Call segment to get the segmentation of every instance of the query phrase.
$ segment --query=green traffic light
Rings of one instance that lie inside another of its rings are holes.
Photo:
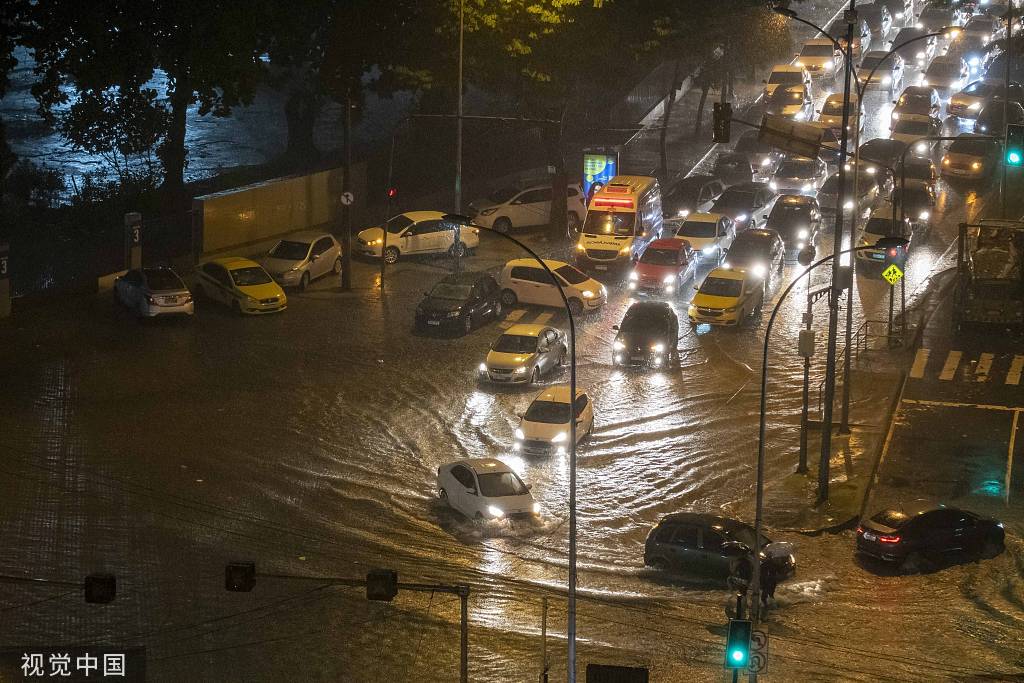
[[[1007,154],[1007,163],[1011,165],[1021,165],[1022,161],[1024,157],[1020,151],[1016,150],[1010,150]]]
[[[744,661],[745,657],[745,653],[741,650],[736,650],[732,651],[731,656],[734,662],[740,664]]]

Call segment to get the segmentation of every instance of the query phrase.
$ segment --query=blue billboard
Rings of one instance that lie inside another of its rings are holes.
[[[605,151],[585,150],[583,156],[583,183],[582,188],[589,206],[589,201],[598,190],[605,185],[617,174],[618,160],[618,153]]]

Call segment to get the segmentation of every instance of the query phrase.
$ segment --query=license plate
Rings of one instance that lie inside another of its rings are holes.
[[[605,271],[608,269],[608,266],[604,265],[597,265],[594,267],[598,270]]]
[[[434,320],[430,320],[426,322],[428,322],[428,325],[433,325],[435,326],[440,325],[440,321]]]
[[[631,361],[643,361],[645,357],[641,356],[631,356]]]
[[[877,535],[874,534],[870,532],[864,532],[863,536],[865,540],[872,541],[878,540],[877,539]]]
[[[872,253],[871,252],[870,257],[875,260],[884,260],[884,255],[882,254],[876,253]]]

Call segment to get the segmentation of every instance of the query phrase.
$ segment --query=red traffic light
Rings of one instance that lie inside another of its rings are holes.
[[[397,194],[397,189],[393,187],[388,189],[387,193],[387,197],[390,198],[394,198]]]

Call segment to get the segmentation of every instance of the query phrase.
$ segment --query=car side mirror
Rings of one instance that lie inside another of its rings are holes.
[[[721,551],[723,555],[733,557],[747,555],[751,553],[751,549],[744,543],[737,541],[727,541],[721,544]]]
[[[768,214],[764,214],[763,213],[762,218],[767,219],[769,218],[769,216]]]
[[[476,489],[467,488],[465,491],[467,495],[472,495],[476,497],[477,493]]]
[[[613,324],[612,329],[618,331],[619,329],[619,325],[614,325]]]
[[[311,261],[315,261],[319,259],[321,255],[317,254],[313,254],[310,258]]]

